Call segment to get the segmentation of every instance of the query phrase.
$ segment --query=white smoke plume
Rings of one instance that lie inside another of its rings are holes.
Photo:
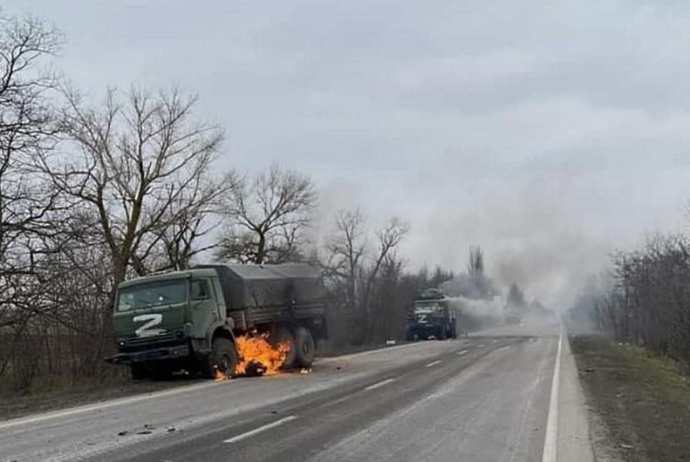
[[[504,306],[505,302],[502,296],[498,295],[489,300],[475,300],[460,296],[450,297],[446,299],[451,307],[464,315],[468,315],[476,318],[494,321],[501,321],[504,317]]]

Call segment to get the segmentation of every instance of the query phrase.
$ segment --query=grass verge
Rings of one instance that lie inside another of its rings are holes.
[[[605,426],[608,434],[608,443],[621,460],[635,462],[667,462],[690,461],[690,379],[678,373],[678,365],[669,360],[652,356],[642,348],[618,344],[599,337],[571,337],[571,347],[576,359],[579,375],[591,407]]]

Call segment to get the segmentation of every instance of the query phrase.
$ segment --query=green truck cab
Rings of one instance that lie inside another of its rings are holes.
[[[155,274],[124,281],[117,288],[113,310],[113,326],[119,353],[105,360],[111,363],[129,365],[134,379],[171,374],[173,370],[182,369],[200,371],[204,377],[213,378],[218,372],[230,377],[238,360],[238,353],[235,343],[236,337],[250,333],[267,333],[274,344],[287,342],[290,346],[283,368],[310,367],[314,361],[316,341],[328,338],[324,299],[325,291],[320,272],[314,268],[301,264],[279,265],[200,265],[187,270]]]
[[[455,309],[448,303],[444,294],[440,291],[436,289],[429,289],[419,294],[414,302],[408,312],[406,339],[410,341],[419,340],[427,340],[432,338],[443,340],[450,338],[457,338],[456,313]]]

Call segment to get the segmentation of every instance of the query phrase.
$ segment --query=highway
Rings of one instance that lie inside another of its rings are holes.
[[[421,342],[353,355],[319,360],[310,374],[289,374],[207,383],[17,419],[0,423],[0,461],[135,461],[139,462],[226,461],[443,461],[486,462],[591,461],[586,413],[566,338],[559,340],[559,328],[531,330],[527,328],[478,333],[466,339]]]

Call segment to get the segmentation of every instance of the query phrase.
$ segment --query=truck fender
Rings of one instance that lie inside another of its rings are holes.
[[[217,321],[209,325],[207,329],[205,338],[192,339],[192,344],[194,352],[201,357],[205,356],[211,353],[213,343],[214,335],[217,335],[219,328],[222,336],[230,340],[235,344],[235,337],[231,327],[233,323],[220,320],[222,321]]]
[[[214,322],[208,327],[206,335],[207,342],[211,347],[213,340],[214,336],[219,329],[222,333],[221,335],[227,338],[235,344],[235,337],[232,329],[233,325],[232,319],[228,319]]]

